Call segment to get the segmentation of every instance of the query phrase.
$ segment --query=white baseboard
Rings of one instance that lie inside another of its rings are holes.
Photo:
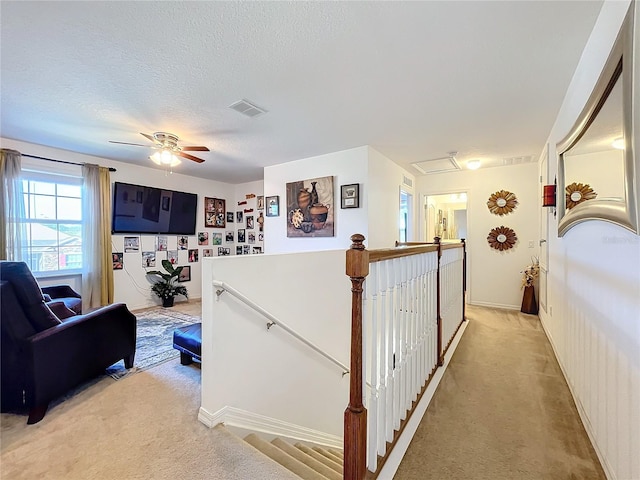
[[[464,321],[461,325],[451,343],[446,353],[443,365],[435,371],[434,375],[406,426],[377,478],[379,480],[392,480],[424,415],[444,374],[456,349],[461,338],[468,325],[468,321]]]
[[[233,407],[226,406],[213,414],[201,407],[199,411],[198,418],[201,422],[211,428],[218,424],[222,423],[226,426],[230,426],[254,432],[260,432],[269,435],[285,437],[291,439],[339,449],[343,449],[343,441],[342,437],[322,432],[272,418]]]
[[[549,333],[545,324],[547,318],[540,317],[544,333],[548,339],[565,380],[568,386],[573,399],[578,411],[581,420],[605,473],[608,480],[616,480],[616,476],[607,458],[600,449],[596,440],[595,433],[589,418],[580,400],[576,395],[563,364],[560,358],[552,337]]]
[[[480,306],[493,308],[497,308],[513,310],[519,310],[521,309],[521,305],[514,305],[500,304],[488,302],[474,301],[467,301],[467,304],[470,305]]]

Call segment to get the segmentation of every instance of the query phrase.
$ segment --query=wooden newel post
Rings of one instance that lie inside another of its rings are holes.
[[[365,478],[366,466],[367,412],[363,404],[362,346],[363,341],[362,328],[362,301],[363,283],[369,272],[369,253],[363,244],[365,237],[359,233],[351,236],[352,245],[346,253],[346,275],[350,277],[352,284],[352,314],[350,376],[350,396],[349,403],[344,415],[344,456],[343,479],[348,480],[361,480]]]
[[[437,277],[437,293],[436,297],[437,311],[437,344],[438,366],[442,366],[444,362],[442,335],[443,335],[441,311],[441,266],[442,246],[440,237],[435,236],[434,239],[434,244],[438,245]]]

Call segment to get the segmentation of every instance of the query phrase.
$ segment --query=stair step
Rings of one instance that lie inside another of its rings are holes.
[[[330,459],[324,455],[317,452],[311,448],[302,444],[298,443],[294,446],[312,457],[328,466],[332,469],[341,474],[343,470],[342,462],[338,463],[335,459]]]
[[[304,480],[329,480],[324,476],[285,452],[283,450],[260,438],[255,434],[250,434],[244,438],[245,441],[284,467],[296,474]]]
[[[289,443],[279,438],[275,438],[271,443],[285,452],[324,476],[330,480],[342,480],[342,475],[316,459],[298,449]]]
[[[342,463],[342,459],[341,459],[337,456],[336,455],[331,453],[326,449],[319,447],[312,447],[314,451],[315,451],[338,463]]]
[[[336,449],[328,448],[327,450],[337,456],[341,459],[344,460],[344,455],[342,451]]]

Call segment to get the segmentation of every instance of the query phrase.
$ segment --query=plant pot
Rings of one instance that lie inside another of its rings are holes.
[[[167,308],[169,307],[173,307],[174,305],[174,297],[163,298],[163,307]]]

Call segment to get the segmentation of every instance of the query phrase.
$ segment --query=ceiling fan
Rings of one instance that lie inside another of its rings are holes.
[[[211,151],[206,146],[178,146],[179,137],[175,134],[164,132],[156,132],[151,135],[143,133],[140,134],[155,144],[153,146],[134,143],[114,141],[109,141],[110,143],[136,146],[149,147],[159,151],[149,157],[155,162],[162,165],[168,165],[173,166],[178,163],[180,163],[176,156],[188,159],[202,164],[205,160],[184,152],[187,151]]]

